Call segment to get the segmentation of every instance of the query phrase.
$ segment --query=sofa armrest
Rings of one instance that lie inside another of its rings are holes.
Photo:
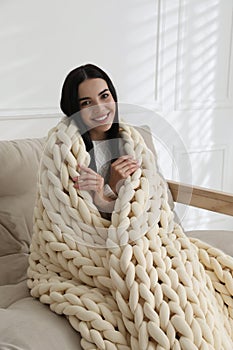
[[[179,203],[188,204],[188,205],[216,212],[233,216],[233,194],[223,192],[190,185],[184,184],[171,180],[167,180],[168,185],[172,194],[174,201]]]

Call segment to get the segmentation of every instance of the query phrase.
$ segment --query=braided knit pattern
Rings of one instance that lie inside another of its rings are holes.
[[[126,153],[141,161],[141,168],[126,179],[120,189],[110,221],[102,218],[89,193],[74,189],[72,178],[78,175],[77,164],[89,165],[90,159],[76,126],[65,118],[49,133],[41,161],[37,201],[34,213],[34,229],[29,257],[28,284],[32,296],[49,305],[52,311],[66,316],[71,324],[81,335],[81,344],[83,349],[158,350],[207,350],[233,349],[233,259],[222,252],[198,240],[190,239],[184,234],[181,227],[174,222],[174,215],[168,204],[167,185],[158,173],[153,154],[147,148],[140,134],[134,128],[121,123],[121,135]]]

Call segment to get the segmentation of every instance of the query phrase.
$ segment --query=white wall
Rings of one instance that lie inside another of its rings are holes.
[[[39,1],[23,0],[0,1],[1,50],[0,61],[0,139],[41,135],[53,124],[53,116],[60,113],[59,104],[61,87],[65,77],[70,70],[81,64],[90,62],[98,65],[108,72],[116,86],[120,100],[138,104],[143,103],[145,99],[153,101],[155,65],[154,60],[156,45],[156,1],[122,0],[84,0],[43,0]],[[40,120],[40,115],[50,115],[49,121],[45,117]],[[23,115],[24,119],[18,117]],[[54,123],[58,120],[56,116]]]

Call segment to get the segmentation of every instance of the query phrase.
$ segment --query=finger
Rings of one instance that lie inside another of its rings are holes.
[[[74,183],[79,185],[87,183],[87,184],[90,183],[95,183],[99,182],[98,179],[93,178],[89,178],[89,179],[82,180],[82,179],[79,180]]]
[[[139,163],[137,162],[125,162],[121,164],[115,167],[114,166],[114,170],[120,173],[121,174],[128,170],[129,169],[136,167],[136,168],[139,167]]]
[[[72,181],[75,182],[82,181],[86,179],[87,177],[88,179],[88,175],[90,178],[90,174],[86,173],[82,173],[82,175],[78,175],[78,176],[72,178]]]
[[[99,189],[103,187],[103,182],[101,181],[87,181],[83,182],[74,184],[74,187],[80,189],[84,189],[88,190]]]
[[[125,155],[120,157],[118,159],[112,163],[112,166],[114,164],[115,165],[119,165],[120,164],[126,160],[132,159],[134,158],[130,155]]]
[[[82,191],[93,191],[97,192],[98,187],[95,185],[89,185],[91,186],[80,187],[76,187],[75,185],[75,189]]]
[[[95,171],[90,168],[80,164],[78,164],[78,168],[79,168],[85,172],[91,174],[99,175],[95,172]]]
[[[132,164],[128,165],[126,168],[125,166],[124,172],[126,173],[131,172],[131,173],[140,168],[140,165],[138,164]]]
[[[119,165],[118,164],[118,168],[119,166],[124,168],[126,167],[133,166],[137,166],[135,165],[140,164],[135,160],[126,160],[123,162]]]
[[[85,189],[90,190],[94,188],[94,187],[98,187],[102,184],[101,183],[93,180],[94,181],[86,181],[79,183],[79,182],[74,184],[74,188],[81,189]]]
[[[82,174],[77,181],[78,182],[84,182],[86,181],[93,180],[97,181],[98,177],[97,175],[93,174]]]
[[[95,174],[92,174],[85,173],[81,175],[77,178],[76,182],[78,183],[78,182],[82,183],[80,182],[96,181],[104,181],[103,176],[102,178],[99,174],[93,173]]]
[[[80,182],[78,183],[85,181],[92,180],[96,180],[97,182],[98,178],[100,180],[103,178],[100,175],[94,172],[95,173],[83,173],[77,177],[76,178],[75,182]]]
[[[139,167],[138,165],[137,167],[133,167],[127,170],[125,173],[127,176],[132,174],[133,173],[140,168]]]
[[[126,162],[128,163],[123,163],[120,168],[120,170],[127,171],[129,169],[133,168],[137,167],[135,168],[139,167],[139,163],[137,162],[132,162],[134,163],[130,162]]]
[[[112,165],[112,168],[116,170],[117,171],[121,172],[122,170],[124,171],[130,166],[136,166],[140,164],[135,160],[124,160],[123,162],[117,165]]]

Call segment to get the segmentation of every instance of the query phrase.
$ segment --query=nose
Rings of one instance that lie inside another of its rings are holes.
[[[93,113],[97,114],[98,113],[103,112],[105,110],[104,103],[98,100],[98,101],[95,102],[92,108],[93,108]]]

